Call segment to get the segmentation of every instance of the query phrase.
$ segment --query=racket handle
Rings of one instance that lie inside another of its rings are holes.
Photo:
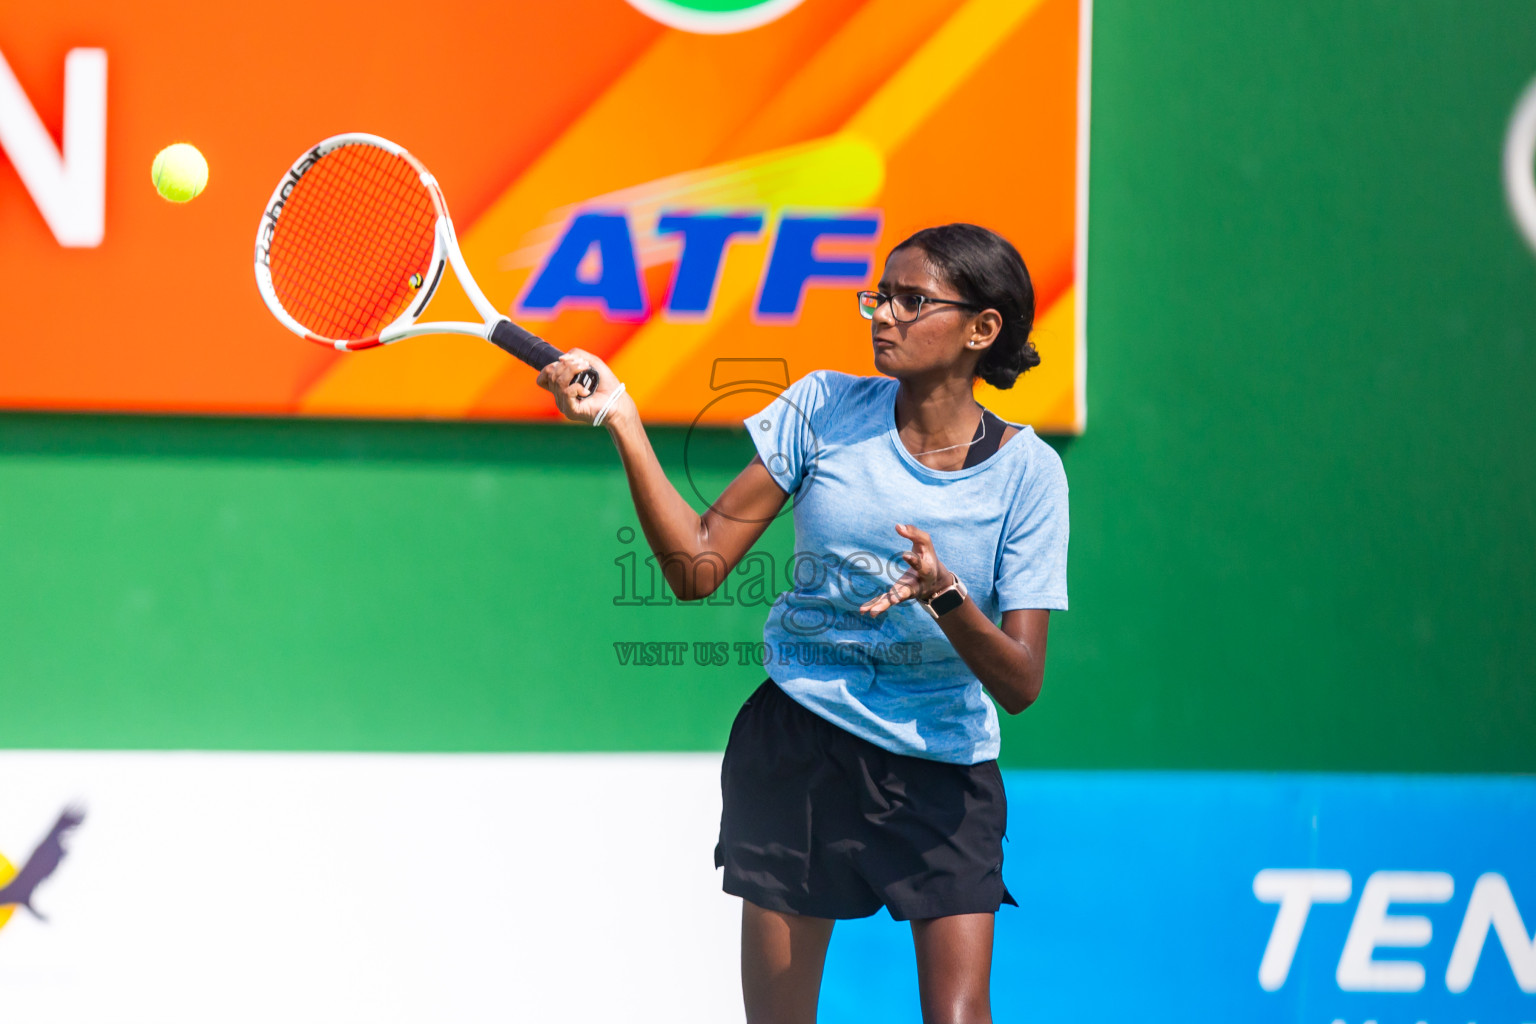
[[[503,319],[494,324],[488,339],[505,351],[534,368],[541,370],[561,357],[563,352],[509,320]],[[587,369],[577,375],[574,380],[584,385],[590,394],[595,392],[599,378],[595,370]]]

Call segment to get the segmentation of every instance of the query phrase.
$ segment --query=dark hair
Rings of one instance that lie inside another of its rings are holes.
[[[961,298],[981,308],[995,309],[1003,319],[1000,335],[978,362],[974,372],[989,384],[1004,390],[1012,387],[1019,375],[1040,364],[1040,358],[1030,338],[1035,314],[1035,293],[1026,265],[1014,246],[996,233],[974,224],[957,223],[920,230],[896,246],[890,255],[911,246],[922,250],[932,268],[955,288]]]

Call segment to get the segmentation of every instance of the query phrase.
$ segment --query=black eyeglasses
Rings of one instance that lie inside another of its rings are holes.
[[[951,305],[978,311],[981,307],[962,301],[929,297],[918,293],[904,293],[889,295],[881,292],[865,290],[857,293],[860,315],[866,319],[873,319],[875,313],[882,304],[890,302],[893,318],[899,322],[913,322],[918,318],[924,305],[930,303]]]

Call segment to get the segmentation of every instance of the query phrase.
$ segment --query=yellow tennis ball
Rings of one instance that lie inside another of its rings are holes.
[[[192,145],[185,143],[176,143],[163,149],[156,155],[152,167],[152,180],[160,195],[170,201],[180,203],[188,202],[202,192],[208,181],[208,165],[202,154]]]

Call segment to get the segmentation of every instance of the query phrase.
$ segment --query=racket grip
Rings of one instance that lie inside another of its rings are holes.
[[[500,348],[534,368],[540,370],[559,359],[563,352],[509,320],[504,319],[497,322],[490,332],[489,340]],[[596,390],[599,377],[594,370],[588,369],[578,374],[575,380],[585,386],[590,394]]]

